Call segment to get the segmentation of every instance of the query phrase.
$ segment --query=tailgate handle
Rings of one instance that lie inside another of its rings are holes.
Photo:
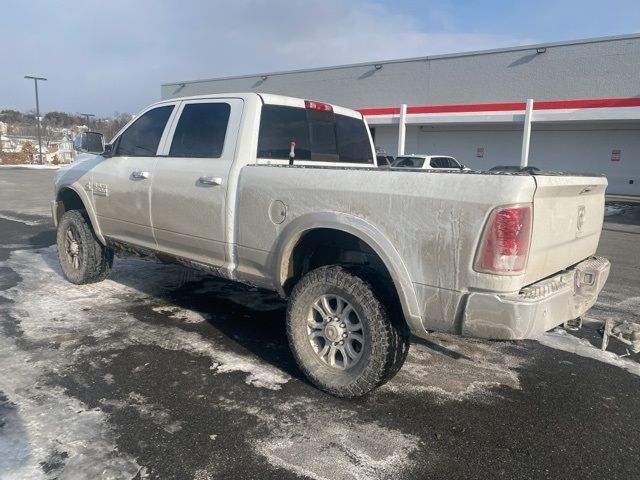
[[[587,186],[580,191],[579,195],[585,194],[593,190],[594,186]]]

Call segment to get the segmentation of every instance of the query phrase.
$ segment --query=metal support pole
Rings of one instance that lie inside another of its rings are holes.
[[[36,106],[37,132],[38,139],[39,157],[39,164],[43,164],[42,150],[41,127],[40,114],[39,107],[38,84],[37,79],[34,81],[35,85]]]
[[[43,77],[25,76],[24,79],[33,79],[35,85],[36,107],[37,132],[38,140],[39,161],[40,165],[44,163],[42,153],[41,125],[39,106],[38,84],[38,80],[46,81],[47,79]]]
[[[532,99],[527,99],[526,104],[524,124],[523,133],[522,150],[521,155],[521,160],[520,164],[521,168],[528,166],[529,153],[530,147],[531,127],[533,110],[534,100]]]
[[[398,149],[397,156],[404,155],[405,151],[406,122],[406,118],[407,106],[406,104],[402,104],[400,108],[399,126],[398,139]]]
[[[87,128],[91,129],[90,126],[90,121],[91,117],[95,117],[95,115],[93,114],[84,113],[80,113],[80,115],[85,117],[86,119],[87,124]]]

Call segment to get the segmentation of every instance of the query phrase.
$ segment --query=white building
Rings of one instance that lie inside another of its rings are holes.
[[[640,196],[640,34],[629,35],[399,60],[384,61],[353,65],[202,80],[174,82],[162,85],[162,98],[213,93],[248,91],[282,94],[330,102],[361,110],[370,124],[376,145],[395,156],[399,153],[451,154],[472,168],[485,169],[498,165],[518,165],[521,161],[526,99],[533,99],[529,164],[547,170],[607,174],[610,193]],[[406,115],[401,115],[402,105],[406,105]]]
[[[63,163],[71,163],[75,157],[75,152],[73,143],[68,136],[65,135],[62,139],[57,145],[58,149],[56,153],[60,162]]]

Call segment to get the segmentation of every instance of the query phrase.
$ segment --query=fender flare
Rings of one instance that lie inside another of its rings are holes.
[[[61,185],[58,189],[56,195],[56,207],[54,210],[54,219],[56,226],[59,220],[58,215],[58,205],[63,191],[68,189],[77,194],[81,201],[89,218],[91,225],[98,240],[104,245],[106,245],[106,240],[102,234],[98,220],[90,198],[83,187],[76,182],[76,183]]]
[[[424,330],[419,312],[417,297],[407,269],[398,252],[388,238],[364,219],[349,214],[334,212],[314,212],[297,217],[284,228],[279,235],[274,247],[271,265],[272,277],[280,295],[286,296],[283,286],[287,278],[288,269],[293,251],[304,234],[319,228],[338,230],[352,235],[364,242],[379,256],[394,282],[404,315],[412,331],[417,332]]]

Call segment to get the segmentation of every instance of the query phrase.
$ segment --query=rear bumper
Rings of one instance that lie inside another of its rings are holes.
[[[609,275],[610,264],[607,259],[600,257],[591,257],[576,265],[553,276],[524,288],[515,295],[500,295],[488,293],[476,292],[469,294],[464,313],[462,329],[462,335],[484,338],[499,339],[521,339],[532,338],[565,322],[580,316],[593,306]]]

